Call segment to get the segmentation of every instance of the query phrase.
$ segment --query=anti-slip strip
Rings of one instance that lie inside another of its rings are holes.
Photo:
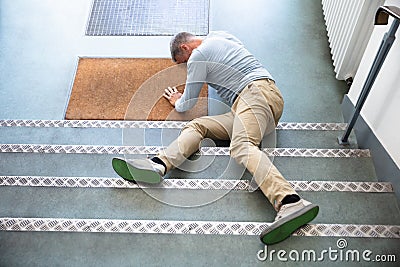
[[[246,180],[210,179],[166,179],[157,185],[135,184],[120,178],[102,177],[62,177],[40,176],[0,176],[0,186],[40,187],[75,188],[125,188],[129,189],[148,188],[173,189],[200,190],[224,190],[245,191],[249,190],[250,185],[250,181]],[[391,183],[383,182],[358,182],[336,181],[289,181],[295,191],[326,192],[348,192],[381,193],[390,193],[394,191]]]
[[[29,232],[72,232],[95,233],[120,233],[143,234],[173,234],[196,235],[259,235],[270,224],[257,222],[228,222],[206,221],[176,221],[154,220],[125,220],[103,219],[76,219],[54,218],[0,218],[0,231]],[[349,237],[380,238],[400,238],[400,225],[367,225],[345,224],[311,224],[303,226],[292,235],[297,236]]]
[[[156,128],[173,129],[177,128],[179,129],[185,126],[188,122],[180,121],[123,121],[101,120],[0,120],[0,127],[34,127],[38,128],[42,127],[58,128]],[[282,122],[277,125],[277,130],[305,130],[328,131],[336,131],[345,130],[347,125],[346,123],[306,123],[286,122]]]
[[[57,154],[111,154],[118,155],[127,154],[152,155],[156,154],[165,148],[161,146],[106,146],[84,145],[56,145],[34,144],[0,144],[0,153],[34,153]],[[269,156],[278,157],[300,157],[323,158],[348,158],[371,157],[369,149],[316,149],[294,148],[276,148],[274,149],[269,148],[261,150]],[[228,147],[200,147],[200,153],[196,153],[196,155],[214,156],[228,156],[230,155]]]

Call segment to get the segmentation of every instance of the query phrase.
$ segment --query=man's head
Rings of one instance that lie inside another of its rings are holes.
[[[180,32],[173,37],[170,43],[170,48],[172,60],[178,64],[187,62],[193,50],[194,49],[198,47],[202,42],[202,39],[198,37],[197,36],[187,32]]]

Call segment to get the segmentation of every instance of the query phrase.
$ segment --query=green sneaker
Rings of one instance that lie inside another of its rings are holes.
[[[112,163],[113,168],[117,174],[126,180],[134,183],[139,182],[143,182],[153,184],[157,184],[161,182],[163,178],[162,177],[165,172],[165,167],[162,165],[154,162],[149,159],[139,159],[127,160],[120,158],[113,158]]]
[[[263,243],[269,245],[281,242],[287,238],[300,227],[308,223],[314,219],[317,215],[319,211],[319,207],[305,200],[301,199],[301,200],[295,203],[287,204],[282,206],[275,219],[273,223],[266,229],[261,233],[260,238]]]

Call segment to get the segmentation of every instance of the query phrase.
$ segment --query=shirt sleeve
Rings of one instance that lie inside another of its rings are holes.
[[[206,82],[207,72],[207,65],[205,60],[202,54],[198,51],[194,50],[187,64],[187,78],[185,88],[181,98],[176,101],[175,106],[176,111],[180,112],[184,112],[194,107],[197,102],[199,95],[204,83]]]

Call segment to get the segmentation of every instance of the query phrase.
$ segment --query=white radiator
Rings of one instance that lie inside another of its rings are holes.
[[[384,0],[322,0],[322,6],[326,24],[328,37],[330,45],[334,68],[336,74],[336,78],[340,80],[345,80],[350,82],[356,73],[365,49],[367,45],[373,29],[375,13],[379,6],[383,5]]]

